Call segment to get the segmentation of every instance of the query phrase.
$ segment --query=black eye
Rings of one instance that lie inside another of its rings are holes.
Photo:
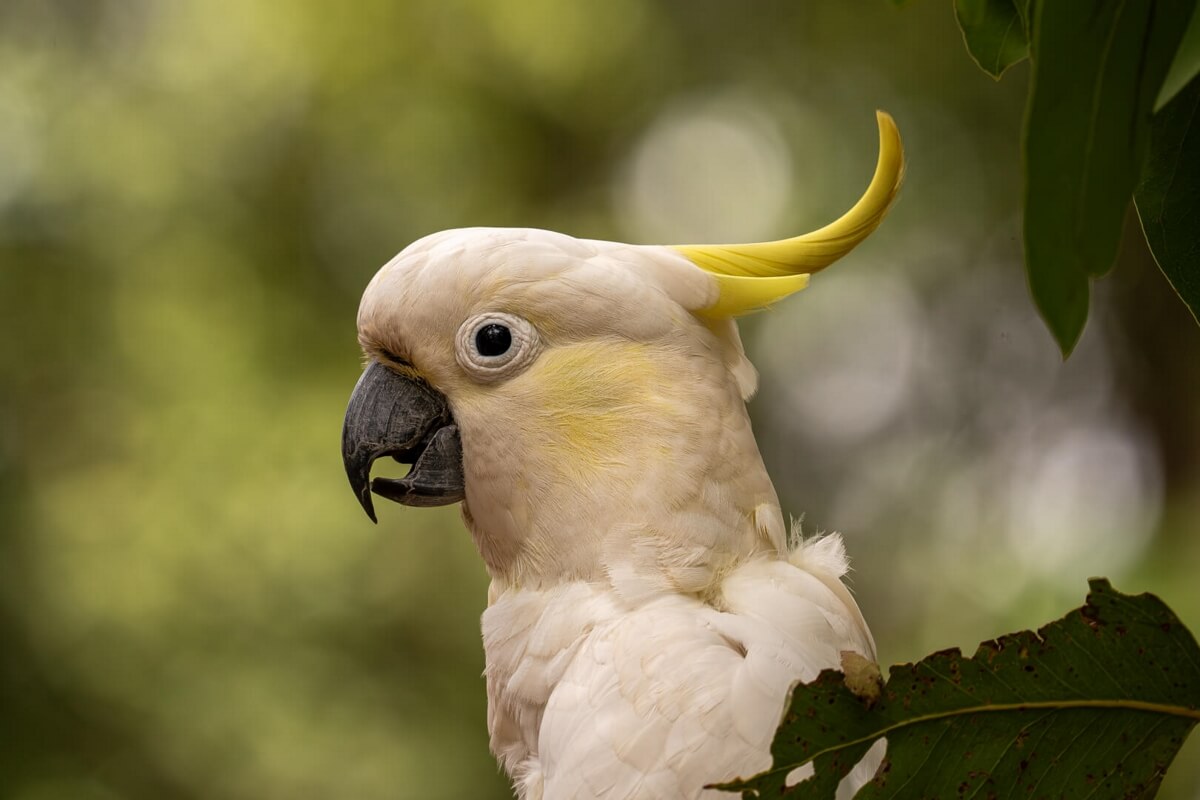
[[[490,323],[479,329],[475,337],[475,344],[479,354],[488,357],[500,356],[510,349],[512,342],[512,336],[510,331],[506,326],[495,323]]]

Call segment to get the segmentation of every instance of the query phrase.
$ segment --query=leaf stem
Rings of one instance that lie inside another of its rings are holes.
[[[898,730],[915,725],[959,716],[995,712],[1019,712],[1031,710],[1046,709],[1053,711],[1073,709],[1113,709],[1142,711],[1187,719],[1200,723],[1200,709],[1134,700],[1062,700],[979,706],[974,706],[910,718],[882,728],[871,734],[816,751],[811,757],[802,761],[771,769],[754,777],[762,777],[784,773],[811,762],[822,755],[876,740]]]

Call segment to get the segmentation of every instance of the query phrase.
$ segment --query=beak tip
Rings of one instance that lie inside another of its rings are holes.
[[[373,494],[404,505],[419,506],[445,505],[463,499],[462,450],[457,426],[453,424],[445,397],[424,382],[393,372],[375,360],[364,370],[349,400],[342,432],[342,457],[349,483],[362,509],[373,523],[378,524]],[[370,478],[371,467],[376,460],[389,455],[401,463],[412,464],[409,473],[404,479]]]
[[[378,524],[377,514],[374,508],[370,487],[370,480],[369,475],[356,480],[352,477],[351,484],[360,505],[372,523]]]
[[[373,524],[378,524],[377,514],[373,506],[373,501],[369,489],[364,489],[359,497],[360,504],[368,517]]]

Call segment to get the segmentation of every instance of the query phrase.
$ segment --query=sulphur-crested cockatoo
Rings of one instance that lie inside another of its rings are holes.
[[[876,228],[897,194],[904,166],[899,135],[891,117],[881,112],[878,168],[864,196],[841,219],[812,233],[776,242],[739,245],[642,246],[585,240],[543,230],[475,228],[434,233],[410,245],[379,271],[365,291],[358,315],[358,336],[369,362],[348,404],[342,451],[351,484],[373,520],[372,493],[411,506],[461,503],[462,515],[492,580],[482,622],[491,748],[525,800],[729,797],[705,786],[770,766],[769,748],[791,685],[839,664],[844,650],[875,659],[872,637],[842,578],[848,568],[840,538],[791,538],[754,437],[744,403],[756,389],[756,372],[745,356],[734,319],[804,288],[812,274],[844,255]],[[385,455],[413,465],[405,479],[370,479],[371,464]],[[860,783],[872,774],[879,752],[850,775]]]

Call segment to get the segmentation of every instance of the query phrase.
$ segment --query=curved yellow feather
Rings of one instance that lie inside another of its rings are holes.
[[[848,253],[878,226],[896,198],[903,179],[905,162],[900,134],[892,117],[884,111],[876,111],[881,145],[875,173],[866,191],[854,206],[837,220],[813,232],[780,241],[729,245],[681,245],[672,247],[699,267],[715,276],[719,286],[719,297],[713,305],[699,312],[707,316],[731,317],[757,310],[804,288],[811,273],[817,272]]]

